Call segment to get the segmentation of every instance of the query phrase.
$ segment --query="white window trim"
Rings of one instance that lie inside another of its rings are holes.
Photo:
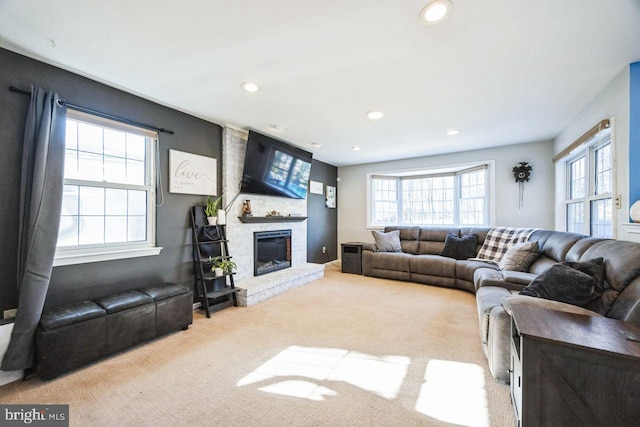
[[[487,178],[489,181],[487,187],[488,194],[487,195],[488,223],[487,227],[491,227],[495,225],[495,217],[496,213],[495,202],[495,160],[485,160],[481,161],[429,167],[427,168],[418,168],[370,172],[366,174],[366,193],[365,197],[366,207],[366,229],[371,230],[383,230],[387,225],[372,224],[372,207],[373,199],[371,195],[372,179],[376,176],[381,176],[412,177],[422,175],[427,175],[434,176],[440,174],[446,174],[455,173],[463,170],[486,165],[487,169]],[[472,225],[465,225],[455,224],[454,227],[475,227]],[[432,227],[437,227],[448,228],[452,225],[433,225]]]
[[[569,204],[577,202],[583,202],[584,210],[584,225],[581,234],[591,236],[591,201],[612,198],[612,238],[617,239],[617,221],[616,210],[620,208],[617,205],[617,174],[615,124],[615,120],[613,117],[609,119],[610,123],[609,132],[610,130],[611,160],[612,167],[611,172],[611,193],[607,193],[595,196],[595,169],[594,165],[595,161],[594,149],[600,145],[597,135],[590,139],[580,146],[573,150],[565,157],[561,160],[564,164],[564,186],[563,217],[563,230],[566,231],[568,219],[567,214],[567,208]],[[586,156],[587,184],[586,193],[584,197],[577,199],[570,199],[570,185],[571,173],[570,168],[571,162],[584,155]]]
[[[147,222],[147,232],[148,240],[144,242],[117,244],[87,245],[82,247],[60,248],[56,249],[53,266],[61,266],[140,257],[158,255],[163,248],[156,245],[156,210],[156,194],[154,172],[157,172],[156,155],[158,148],[158,134],[152,131],[90,114],[68,109],[67,117],[73,119],[121,130],[127,132],[134,132],[151,139],[150,149],[146,151],[145,161],[149,166],[146,170],[147,203],[149,220]],[[65,179],[65,184],[84,185],[91,185],[91,181]],[[114,184],[113,187],[128,188],[127,184]]]

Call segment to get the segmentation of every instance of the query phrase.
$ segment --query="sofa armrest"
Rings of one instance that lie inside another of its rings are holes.
[[[473,279],[476,292],[482,287],[486,287],[487,286],[504,288],[509,290],[520,291],[536,276],[534,274],[509,271],[502,271],[489,268],[478,268],[474,274]]]
[[[523,295],[515,295],[511,296],[505,297],[501,300],[502,305],[509,315],[512,313],[511,304],[524,304],[550,310],[558,311],[582,315],[601,317],[603,316],[595,312],[582,307],[557,301]]]
[[[377,252],[377,247],[375,243],[366,242],[368,243],[362,243],[362,250],[364,251],[368,251]]]
[[[631,282],[616,299],[607,313],[607,317],[618,319],[632,323],[640,327],[640,278],[637,278]]]

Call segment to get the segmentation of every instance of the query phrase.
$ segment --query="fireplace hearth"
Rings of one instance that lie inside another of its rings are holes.
[[[287,230],[268,231],[260,232],[254,232],[254,276],[258,276],[287,268],[291,267],[291,229]]]

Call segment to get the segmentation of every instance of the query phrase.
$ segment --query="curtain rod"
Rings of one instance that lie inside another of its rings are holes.
[[[145,124],[128,119],[116,116],[67,102],[67,101],[62,100],[63,105],[67,106],[69,108],[82,112],[121,122],[131,125],[153,130],[163,133],[174,134],[174,131],[163,128],[159,128],[154,126]],[[31,91],[24,90],[10,85],[9,89],[10,91],[28,95],[31,95]]]

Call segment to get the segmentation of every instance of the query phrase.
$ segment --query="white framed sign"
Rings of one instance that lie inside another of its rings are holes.
[[[311,180],[309,182],[309,192],[312,194],[318,194],[320,195],[324,194],[324,186],[322,182],[319,182]]]
[[[169,192],[173,193],[203,195],[217,195],[217,160],[218,159],[169,149],[169,168],[170,172],[169,181]]]

